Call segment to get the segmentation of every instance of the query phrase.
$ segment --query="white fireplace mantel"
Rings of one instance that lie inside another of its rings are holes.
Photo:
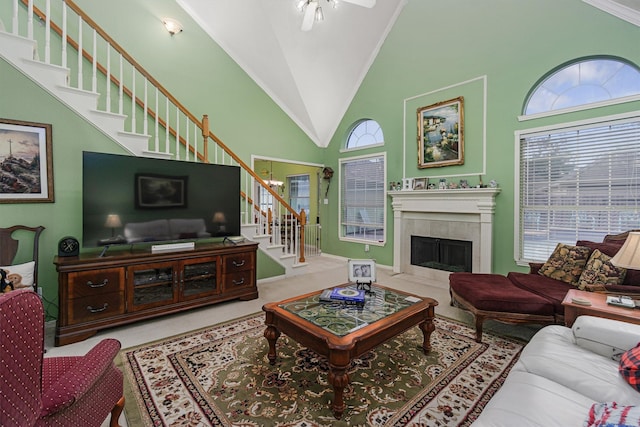
[[[410,244],[410,237],[407,233],[406,223],[423,218],[425,221],[436,220],[440,222],[471,223],[475,224],[478,231],[475,238],[469,237],[473,244],[474,262],[474,272],[491,273],[492,257],[493,218],[495,210],[495,198],[500,192],[500,188],[475,188],[474,189],[420,190],[393,191],[388,193],[392,198],[392,208],[394,212],[394,272],[399,273],[404,272],[408,260],[402,259],[407,253],[406,247]],[[438,235],[433,237],[448,238],[448,235]],[[450,228],[459,230],[460,226],[454,226]],[[456,238],[461,236],[450,236]]]

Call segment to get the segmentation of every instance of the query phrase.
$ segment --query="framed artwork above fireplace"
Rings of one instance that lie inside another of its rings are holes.
[[[418,168],[424,168],[440,167],[451,165],[460,165],[464,163],[464,100],[462,96],[449,100],[440,102],[417,109]]]

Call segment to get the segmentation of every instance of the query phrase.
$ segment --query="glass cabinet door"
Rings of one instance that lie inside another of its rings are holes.
[[[133,309],[147,308],[172,302],[175,300],[176,280],[177,274],[174,263],[163,263],[156,266],[149,264],[138,267],[130,267],[130,279],[133,283],[132,290],[132,296],[129,301]]]
[[[189,299],[201,297],[207,294],[213,294],[218,293],[217,262],[217,258],[215,257],[204,261],[200,260],[183,264],[181,273],[181,299]]]

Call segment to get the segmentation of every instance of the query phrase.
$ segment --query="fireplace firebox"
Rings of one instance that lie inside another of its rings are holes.
[[[418,266],[446,271],[457,272],[472,272],[472,242],[468,241],[417,236],[411,235],[411,264]]]

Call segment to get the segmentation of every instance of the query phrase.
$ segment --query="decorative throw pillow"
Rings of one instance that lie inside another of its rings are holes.
[[[0,271],[2,282],[2,288],[0,292],[8,292],[12,290],[17,289],[33,287],[34,283],[34,274],[35,262],[31,261],[23,264],[7,266],[0,266]]]
[[[584,427],[636,427],[640,426],[640,407],[632,406],[620,406],[615,402],[609,402],[605,403],[594,403],[590,410],[587,418],[583,424]]]
[[[590,248],[583,246],[573,246],[559,243],[549,258],[540,269],[537,273],[544,276],[571,284],[576,285],[588,260],[591,251]]]
[[[624,352],[621,357],[619,367],[619,371],[623,378],[634,388],[640,392],[640,343],[637,346]]]
[[[613,258],[603,253],[599,249],[595,249],[589,258],[583,270],[578,282],[578,288],[581,290],[587,290],[587,286],[596,284],[609,285],[621,285],[624,279],[627,269],[615,266],[609,261]]]

